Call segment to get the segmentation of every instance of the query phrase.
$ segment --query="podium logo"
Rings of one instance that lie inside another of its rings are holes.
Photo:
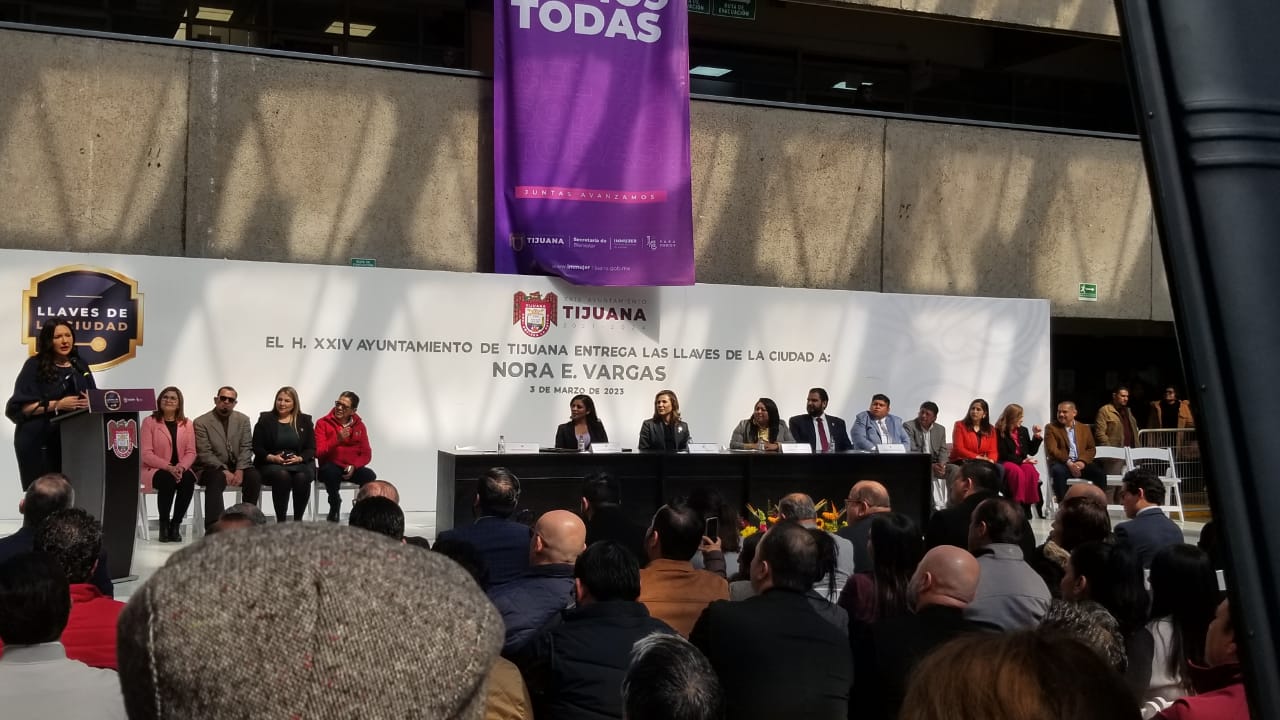
[[[527,294],[518,290],[514,295],[513,324],[518,323],[525,334],[532,338],[537,338],[546,334],[551,326],[557,324],[557,314],[558,298],[554,292],[548,292],[545,298],[538,292]]]
[[[107,448],[118,458],[122,460],[129,458],[137,446],[137,423],[136,419],[118,420],[112,419],[107,422]]]
[[[94,372],[113,367],[135,357],[137,346],[143,344],[143,295],[138,290],[138,282],[113,270],[80,265],[57,268],[31,279],[30,288],[23,292],[23,339],[32,355],[36,353],[36,342],[43,325],[52,320],[65,320],[73,329],[79,354]]]

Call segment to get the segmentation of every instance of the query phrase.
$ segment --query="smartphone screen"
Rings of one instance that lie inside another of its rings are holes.
[[[718,517],[713,517],[706,518],[704,531],[704,535],[714,541],[719,538],[718,531]]]

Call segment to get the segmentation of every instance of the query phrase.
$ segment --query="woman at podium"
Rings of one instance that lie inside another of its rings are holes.
[[[754,406],[752,416],[739,422],[731,436],[730,448],[735,450],[754,449],[765,451],[780,451],[779,443],[789,443],[794,442],[786,423],[782,422],[775,402],[769,398],[760,398]]]
[[[576,395],[570,401],[570,421],[558,426],[555,439],[555,449],[588,449],[593,442],[608,443],[608,436],[602,423],[597,416],[593,400],[588,395]]]
[[[23,492],[42,474],[61,471],[62,461],[60,428],[51,421],[61,414],[88,407],[87,390],[97,388],[88,366],[79,356],[72,327],[65,320],[54,320],[44,325],[37,339],[37,352],[25,362],[17,377],[13,394],[6,406],[6,416],[17,424],[14,442]]]
[[[194,425],[184,416],[184,401],[180,390],[172,385],[160,391],[155,412],[143,420],[140,435],[142,485],[156,490],[159,516],[160,542],[181,542],[180,526],[192,498],[197,478],[192,470],[197,454],[195,440]]]
[[[311,416],[301,413],[297,393],[294,388],[285,386],[276,393],[273,409],[261,413],[253,431],[254,464],[260,471],[263,482],[272,486],[272,499],[278,522],[285,522],[291,493],[294,501],[294,521],[301,521],[304,516],[315,472],[316,439]]]
[[[687,451],[690,438],[689,427],[681,418],[678,399],[672,390],[660,390],[655,397],[653,418],[643,421],[637,446],[639,450],[680,451]]]

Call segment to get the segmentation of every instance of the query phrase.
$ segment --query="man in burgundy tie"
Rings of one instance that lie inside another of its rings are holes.
[[[828,394],[824,388],[813,388],[809,391],[806,403],[806,414],[789,417],[788,425],[791,433],[797,442],[808,442],[816,453],[839,452],[851,450],[852,445],[843,419],[825,414],[828,403]]]

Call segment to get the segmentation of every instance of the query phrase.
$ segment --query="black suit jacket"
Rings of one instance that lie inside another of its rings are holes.
[[[983,627],[963,618],[963,609],[929,605],[914,614],[885,619],[871,627],[868,641],[854,647],[855,681],[853,696],[858,698],[857,719],[862,720],[891,720],[898,716],[910,674],[918,663],[935,648],[963,633],[982,631]]]
[[[253,431],[254,464],[259,467],[266,464],[266,456],[281,449],[277,444],[277,432],[280,425],[273,410],[261,413]],[[297,417],[296,424],[300,442],[300,455],[304,463],[315,463],[316,441],[313,421],[310,415],[300,413]]]
[[[998,462],[1010,462],[1016,464],[1020,464],[1028,457],[1039,451],[1043,438],[1032,440],[1027,427],[1018,427],[1020,453],[1016,452],[1012,439],[1006,435],[997,435],[998,449]]]
[[[873,514],[856,521],[837,531],[837,535],[849,540],[853,544],[854,554],[854,566],[856,572],[870,572],[873,568],[868,549],[868,541],[871,523],[875,515]]]
[[[35,530],[24,525],[15,533],[0,539],[0,563],[18,555],[33,552]],[[114,587],[108,572],[108,565],[105,550],[99,556],[97,565],[94,569],[89,582],[94,585],[108,598],[114,597]]]
[[[995,493],[979,491],[970,495],[956,507],[948,507],[936,512],[930,517],[925,535],[926,548],[931,549],[940,545],[952,545],[967,549],[969,523],[974,510],[982,501],[992,497],[997,497]],[[1034,534],[1028,521],[1024,520],[1020,545],[1024,559],[1032,558],[1036,548]]]
[[[637,449],[640,450],[677,451],[687,450],[690,439],[689,426],[683,420],[675,424],[675,447],[666,447],[664,429],[661,423],[651,418],[644,421],[640,430]]]
[[[1181,529],[1158,508],[1144,510],[1131,520],[1117,524],[1114,531],[1118,543],[1131,547],[1145,569],[1149,569],[1154,555],[1160,550],[1170,545],[1184,543],[1184,537]]]
[[[562,424],[557,427],[554,447],[558,449],[577,449],[577,437],[574,431],[574,422],[570,421]],[[602,425],[597,428],[589,428],[591,443],[608,443],[608,436]]]
[[[774,588],[761,595],[738,601],[715,601],[706,608],[690,633],[690,641],[705,654],[722,682],[726,706],[725,717],[740,720],[788,718],[810,718],[814,720],[833,720],[846,717],[854,671],[847,638],[815,611],[804,593]]]
[[[814,430],[814,422],[808,414],[792,416],[788,422],[789,429],[796,442],[807,442],[816,452],[818,449],[818,439]],[[839,452],[852,450],[852,445],[844,419],[825,414],[827,423],[828,439],[834,451]]]

